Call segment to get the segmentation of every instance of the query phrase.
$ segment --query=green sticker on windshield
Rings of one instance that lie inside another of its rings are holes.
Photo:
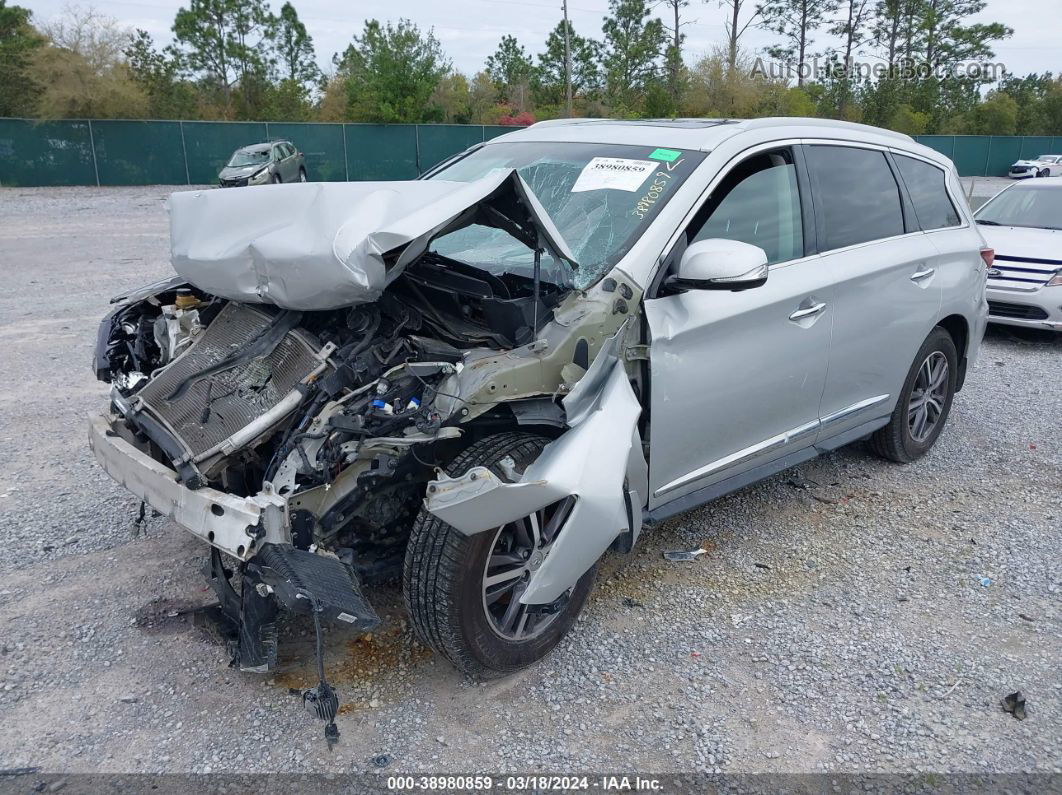
[[[680,151],[663,148],[657,148],[647,156],[651,159],[667,162],[672,162],[681,156],[682,153]]]

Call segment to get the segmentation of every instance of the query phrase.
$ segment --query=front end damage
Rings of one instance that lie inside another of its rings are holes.
[[[411,198],[424,183],[390,184],[372,224],[334,212],[335,198],[364,209],[374,205],[373,188],[294,185],[281,190],[187,194],[173,208],[174,263],[179,276],[121,298],[101,326],[95,357],[96,377],[111,384],[110,410],[90,420],[89,443],[103,468],[132,493],[212,546],[208,575],[233,634],[234,663],[246,671],[269,671],[276,663],[276,617],[278,605],[368,631],[379,622],[362,589],[400,574],[410,527],[422,508],[466,534],[478,534],[571,496],[575,505],[547,557],[520,598],[529,605],[556,601],[620,535],[634,543],[646,497],[646,468],[639,431],[641,408],[624,353],[638,342],[637,288],[620,274],[583,291],[538,279],[538,256],[571,261],[571,254],[515,172],[446,192],[433,185],[427,200]],[[491,275],[433,253],[431,240],[473,223],[502,229],[537,252],[535,274]],[[509,428],[534,429],[554,439],[529,468],[505,476],[480,466],[451,478],[441,469],[475,439]],[[330,723],[336,712],[321,667],[322,685],[306,695],[307,707]],[[250,195],[258,205],[250,220],[237,221],[240,198]],[[287,239],[276,217],[293,218]],[[285,216],[264,201],[297,208]],[[311,215],[317,227],[310,235],[300,226]]]

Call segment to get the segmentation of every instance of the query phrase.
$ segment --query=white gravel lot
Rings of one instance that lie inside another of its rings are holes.
[[[281,772],[377,770],[372,758],[387,754],[386,772],[620,771],[829,772],[1062,772],[1062,338],[991,331],[936,449],[906,468],[879,461],[856,444],[669,522],[648,534],[632,557],[608,559],[577,628],[547,661],[516,676],[483,684],[466,680],[413,641],[396,587],[371,595],[389,622],[371,639],[330,631],[326,663],[343,700],[340,743],[332,754],[290,690],[312,680],[311,631],[301,620],[284,626],[280,674],[264,678],[228,670],[224,653],[180,611],[211,600],[199,571],[206,548],[174,525],[156,519],[134,538],[136,502],[97,468],[87,448],[84,416],[104,403],[105,389],[89,372],[94,333],[111,294],[167,274],[166,188],[0,189],[0,362],[0,507],[5,518],[0,559],[0,768],[31,766],[54,772]],[[999,708],[1000,697],[1020,688],[1028,697],[1028,719],[1019,722]],[[710,551],[694,564],[664,563],[661,550],[702,544]],[[979,179],[974,197],[994,193],[995,183]]]

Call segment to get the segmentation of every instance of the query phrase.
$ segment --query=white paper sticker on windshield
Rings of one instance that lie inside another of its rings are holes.
[[[646,179],[660,164],[647,160],[601,157],[594,157],[583,169],[570,192],[580,192],[605,189],[622,190],[632,192],[636,191]]]

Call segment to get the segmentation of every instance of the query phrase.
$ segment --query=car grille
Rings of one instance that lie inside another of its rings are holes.
[[[1011,173],[1023,173],[1028,171],[1032,167],[1026,166],[1013,166],[1010,170]]]
[[[1039,258],[1019,257],[996,253],[991,273],[999,273],[988,277],[988,287],[1018,291],[1035,291],[1047,283],[1062,267],[1062,261]]]
[[[167,399],[185,379],[216,364],[232,352],[240,350],[269,326],[272,318],[265,313],[247,306],[231,302],[224,307],[214,320],[186,351],[145,385],[138,394],[145,409],[165,423],[184,444],[193,457],[197,457],[229,438],[274,406],[319,365],[315,345],[298,330],[290,331],[268,356],[254,358],[233,368],[193,381],[179,398]]]
[[[1011,319],[1030,320],[1042,320],[1047,319],[1048,315],[1046,311],[1039,307],[1020,304],[992,301],[988,301],[989,316]]]
[[[248,184],[248,180],[246,177],[241,179],[235,179],[231,180],[221,179],[219,180],[221,187],[243,187]]]

